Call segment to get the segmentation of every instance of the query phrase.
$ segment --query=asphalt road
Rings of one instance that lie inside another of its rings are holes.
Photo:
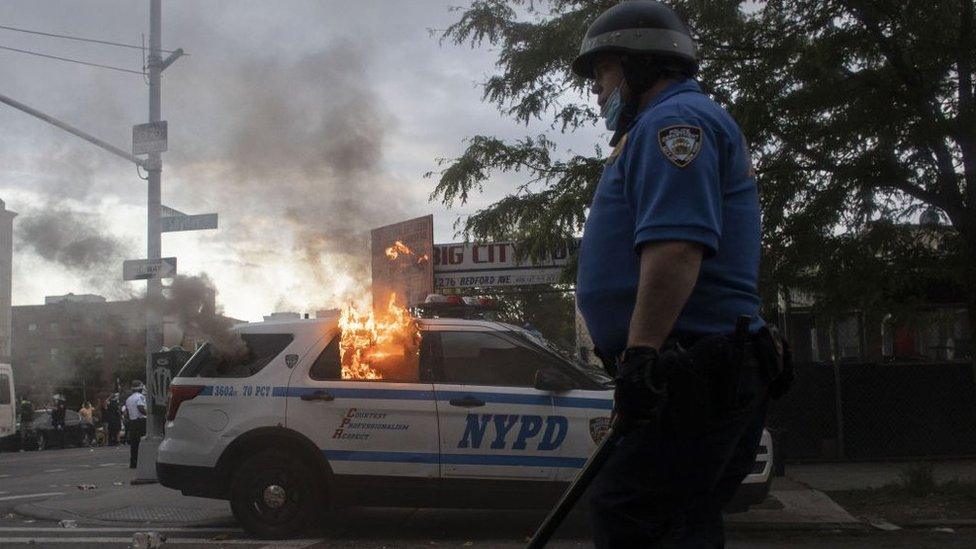
[[[366,548],[495,547],[522,547],[525,535],[543,518],[544,513],[516,511],[473,511],[417,509],[352,509],[341,512],[320,531],[308,533],[306,538],[282,542],[271,542],[252,539],[233,525],[196,528],[135,524],[127,522],[91,524],[80,522],[73,528],[62,527],[57,521],[36,519],[15,514],[15,508],[21,503],[79,496],[79,485],[96,485],[95,493],[115,489],[121,498],[130,489],[128,482],[134,474],[127,467],[128,447],[76,449],[0,454],[0,547],[77,547],[99,549],[131,546],[133,533],[155,530],[167,538],[166,547],[222,547],[243,546],[266,547]],[[946,532],[927,530],[875,531],[770,531],[734,530],[729,533],[729,547],[735,549],[794,548],[798,549],[923,548],[932,547],[965,548],[976,547],[975,529]],[[590,548],[588,532],[582,515],[572,517],[551,548]]]

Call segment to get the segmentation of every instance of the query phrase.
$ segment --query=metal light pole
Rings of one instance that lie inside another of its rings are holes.
[[[148,173],[148,200],[147,261],[159,263],[161,256],[161,156],[159,152],[149,152],[148,158],[144,159],[112,145],[67,123],[4,95],[0,94],[0,102],[38,118],[146,169]],[[165,60],[161,55],[161,0],[150,0],[150,50],[148,60],[149,80],[149,123],[161,122],[161,73],[185,52],[181,49],[174,50]],[[152,379],[151,353],[161,348],[163,343],[163,332],[159,306],[162,299],[162,283],[159,277],[147,277],[146,337],[146,382]],[[156,482],[155,465],[157,449],[162,437],[153,409],[153,396],[150,391],[147,401],[147,434],[140,445],[139,466],[135,483]],[[192,230],[216,228],[216,215],[196,216],[180,215],[187,219],[198,217],[212,218],[193,224],[184,224],[168,230]]]
[[[149,78],[149,123],[158,122],[161,118],[161,74],[165,66],[161,54],[161,0],[150,0],[150,27],[148,64]],[[161,152],[150,152],[147,164],[148,177],[147,246],[147,259],[152,262],[161,258],[160,208],[161,204]],[[162,301],[162,282],[160,278],[149,278],[147,282],[146,311],[146,373],[145,380],[148,384],[153,375],[152,354],[163,346],[163,333],[159,307]],[[140,444],[136,482],[154,482],[156,478],[155,465],[158,448],[163,436],[158,427],[152,391],[147,391],[147,432]]]

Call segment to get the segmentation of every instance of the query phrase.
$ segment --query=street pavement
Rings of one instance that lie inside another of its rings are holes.
[[[130,485],[134,472],[127,468],[128,447],[110,448],[84,448],[0,454],[0,547],[128,547],[137,532],[155,531],[167,538],[166,547],[252,546],[257,547],[520,547],[544,516],[544,511],[509,511],[420,509],[349,509],[335,512],[332,518],[300,539],[276,542],[251,539],[234,524],[227,502],[187,497],[158,485]],[[781,478],[772,499],[755,511],[730,516],[730,547],[737,549],[793,548],[942,547],[976,547],[976,530],[937,531],[930,529],[883,532],[867,528],[819,492]],[[583,514],[572,514],[550,547],[557,548],[590,547],[589,534]]]

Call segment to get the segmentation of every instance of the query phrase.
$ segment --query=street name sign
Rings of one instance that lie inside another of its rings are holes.
[[[201,230],[216,229],[218,225],[218,214],[212,212],[211,214],[189,215],[169,216],[160,218],[162,232],[171,232]]]
[[[168,146],[168,125],[166,121],[157,122],[135,125],[133,126],[132,137],[132,151],[133,155],[163,152],[167,150]]]
[[[138,280],[172,278],[176,275],[177,261],[176,257],[170,257],[156,260],[125,260],[123,263],[123,280],[127,281]]]

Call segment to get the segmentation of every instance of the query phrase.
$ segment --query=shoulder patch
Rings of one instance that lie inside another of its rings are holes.
[[[658,136],[659,145],[664,156],[677,167],[683,168],[689,165],[699,155],[702,144],[702,129],[696,126],[686,125],[673,125],[660,130]]]

